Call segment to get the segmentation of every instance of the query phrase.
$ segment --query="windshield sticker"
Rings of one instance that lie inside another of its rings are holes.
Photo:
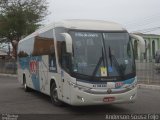
[[[101,76],[107,76],[107,68],[106,67],[102,67],[100,68],[101,72]]]
[[[113,72],[113,69],[110,65],[108,70],[110,71],[108,72]]]

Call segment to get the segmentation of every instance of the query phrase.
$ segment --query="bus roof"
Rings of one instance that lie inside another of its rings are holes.
[[[90,30],[105,31],[124,31],[125,29],[119,24],[113,22],[98,20],[80,20],[76,19],[78,20],[65,20],[60,22],[52,23],[42,28],[35,31],[35,32],[23,39],[21,40],[24,40],[37,35],[44,32],[57,27],[63,27],[65,28],[79,30],[79,29],[82,30]]]
[[[75,29],[88,30],[102,30],[111,31],[124,30],[124,28],[122,28],[122,26],[116,23],[112,22],[105,21],[99,20],[64,20],[66,21],[62,21],[55,24],[55,27],[63,27],[71,29]]]

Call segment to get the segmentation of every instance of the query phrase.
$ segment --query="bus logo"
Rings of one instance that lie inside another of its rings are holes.
[[[107,91],[107,94],[111,94],[112,92],[113,91],[109,88]]]
[[[38,62],[34,60],[31,60],[29,64],[30,70],[30,71],[32,74],[36,74],[38,69]]]

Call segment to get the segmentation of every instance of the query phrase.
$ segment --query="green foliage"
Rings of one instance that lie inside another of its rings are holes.
[[[47,14],[47,4],[46,0],[0,0],[0,36],[3,37],[7,38],[10,41],[16,40],[19,41],[22,36],[25,36],[31,33],[40,26],[39,22],[43,20],[43,19]]]
[[[15,44],[15,41],[17,41],[16,43],[18,43],[21,38],[35,31],[40,25],[39,23],[42,21],[47,14],[48,13],[47,8],[48,7],[47,4],[46,0],[0,0],[0,38],[0,43],[9,42],[11,42],[13,49],[13,50],[15,53],[15,57],[16,59],[17,45],[18,44]]]

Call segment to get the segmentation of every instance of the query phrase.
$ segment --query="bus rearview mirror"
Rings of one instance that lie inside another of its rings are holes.
[[[66,52],[68,53],[72,53],[72,40],[71,36],[67,33],[62,33],[60,34],[64,37],[66,44]]]
[[[130,34],[132,40],[135,39],[138,41],[138,45],[140,49],[141,54],[142,53],[145,53],[145,39],[144,41],[143,37],[139,36],[140,35]]]

